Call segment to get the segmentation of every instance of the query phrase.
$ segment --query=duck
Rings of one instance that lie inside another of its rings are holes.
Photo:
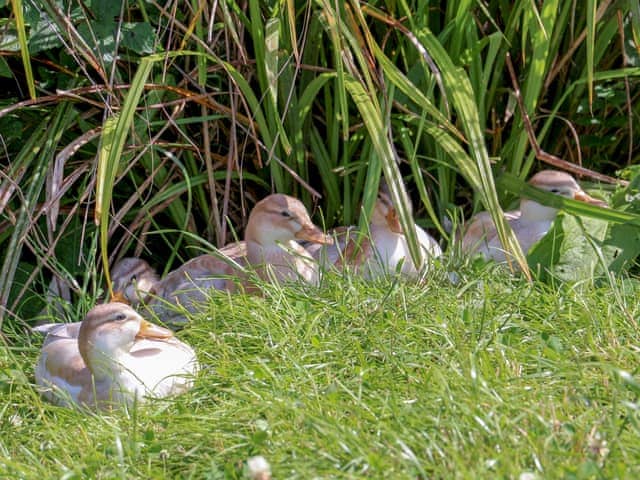
[[[465,229],[460,243],[463,251],[467,252],[474,251],[485,238],[489,234],[497,235],[493,221],[488,211],[481,211],[472,217]],[[504,218],[510,223],[520,218],[521,214],[521,210],[503,211]],[[460,241],[458,236],[454,241]]]
[[[267,197],[255,205],[250,214],[245,233],[246,260],[262,280],[275,282],[300,281],[310,284],[317,284],[319,280],[318,265],[306,249],[300,245],[299,241],[305,241],[317,244],[332,244],[334,240],[312,222],[305,207],[298,199],[282,194],[275,194]]]
[[[149,314],[158,319],[163,323],[172,326],[180,326],[188,321],[187,312],[193,313],[205,307],[210,289],[232,292],[238,291],[240,279],[246,277],[242,265],[229,258],[228,263],[218,255],[206,254],[193,258],[168,274],[160,281],[156,283],[144,302],[144,307]]]
[[[346,265],[352,267],[366,279],[370,280],[397,273],[407,278],[417,278],[425,266],[433,259],[442,255],[442,250],[437,241],[419,226],[415,225],[418,243],[422,253],[424,265],[419,267],[415,265],[410,255],[408,243],[386,185],[383,182],[378,194],[366,233],[357,246],[357,227],[339,227],[334,231],[335,239],[334,245],[326,247],[318,246],[308,246],[311,254],[326,268],[342,268]]]
[[[524,253],[528,253],[532,246],[547,234],[557,215],[558,209],[549,206],[545,206],[531,199],[521,198],[519,209],[505,212],[504,216],[514,233]],[[505,262],[506,258],[504,250],[498,237],[495,225],[488,212],[481,212],[472,218],[461,240],[462,251],[471,254],[479,253],[487,260],[491,259],[500,262]],[[535,187],[567,198],[602,207],[607,207],[606,202],[590,196],[580,187],[575,178],[566,172],[553,170],[543,170],[534,175],[528,183]]]
[[[35,369],[35,380],[45,398],[54,404],[67,407],[78,406],[94,409],[111,409],[143,402],[152,397],[159,398],[180,394],[192,387],[193,379],[199,368],[195,353],[191,347],[175,338],[172,331],[144,320],[131,306],[117,301],[97,305],[90,310],[80,324],[78,335],[72,338],[59,337],[44,342]]]
[[[251,272],[255,272],[261,280],[274,283],[297,281],[317,285],[319,281],[318,266],[311,255],[297,241],[301,240],[325,245],[334,241],[311,221],[308,211],[300,200],[284,194],[272,194],[257,202],[250,213],[243,241],[229,244],[216,253],[197,256],[171,272],[154,286],[151,292],[149,306],[156,316],[164,322],[171,324],[180,324],[186,321],[185,311],[193,312],[206,301],[210,289],[232,292],[255,292],[257,288],[251,278]]]

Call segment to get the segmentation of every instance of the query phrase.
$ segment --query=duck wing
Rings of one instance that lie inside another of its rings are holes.
[[[31,330],[45,335],[43,346],[60,339],[76,339],[78,338],[81,322],[75,322],[71,323],[52,323],[35,326]]]
[[[37,384],[43,387],[42,392],[43,396],[53,403],[68,406],[74,403],[79,403],[85,386],[92,384],[92,375],[81,356],[78,347],[77,338],[70,338],[58,337],[43,346],[41,353],[35,368],[35,379]]]

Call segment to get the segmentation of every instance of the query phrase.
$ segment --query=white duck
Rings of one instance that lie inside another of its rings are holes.
[[[557,214],[558,210],[552,207],[544,206],[530,199],[521,198],[519,210],[505,212],[505,217],[519,242],[525,255],[534,244],[542,238],[549,230]],[[473,217],[462,239],[462,250],[468,253],[480,253],[487,259],[492,259],[499,262],[507,261],[494,224],[488,212],[481,212]],[[591,204],[606,207],[606,203],[601,200],[594,198],[585,193],[572,176],[562,171],[545,170],[536,174],[529,180],[529,184],[536,187],[561,196]]]
[[[178,306],[193,312],[198,304],[205,303],[208,289],[234,291],[241,290],[251,291],[255,288],[245,270],[254,270],[261,279],[274,282],[301,281],[312,284],[318,284],[318,273],[317,264],[308,252],[295,241],[302,240],[318,243],[332,243],[332,238],[327,236],[312,222],[306,209],[298,199],[282,194],[272,194],[257,203],[252,210],[246,227],[244,241],[228,245],[219,251],[220,255],[203,255],[193,258],[158,282],[153,290],[155,296],[148,304],[158,317],[168,323],[181,323],[185,321],[184,312]]]
[[[198,365],[194,351],[187,345],[174,338],[172,332],[143,320],[129,305],[113,302],[96,306],[88,312],[81,324],[77,338],[58,338],[44,343],[35,370],[36,383],[43,387],[42,394],[49,400],[62,406],[81,405],[93,408],[108,408],[122,404],[131,405],[134,401],[143,402],[148,397],[163,397],[184,392],[191,387]]]
[[[361,242],[360,247],[357,251],[357,233],[355,227],[341,227],[335,231],[337,239],[334,245],[326,247],[309,246],[311,253],[325,267],[341,267],[346,263],[362,273],[364,277],[368,279],[375,278],[399,271],[405,277],[416,278],[421,270],[415,265],[410,256],[408,244],[400,223],[397,212],[383,184],[379,192],[369,224],[369,230]],[[419,226],[415,225],[419,245],[422,251],[423,261],[427,265],[430,260],[441,255],[442,251],[438,243]]]

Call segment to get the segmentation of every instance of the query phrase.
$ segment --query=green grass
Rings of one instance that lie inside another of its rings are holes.
[[[176,399],[154,401],[132,411],[96,415],[52,406],[40,400],[32,385],[39,340],[9,337],[14,344],[0,351],[0,387],[5,405],[0,410],[0,478],[247,478],[243,463],[252,455],[263,455],[271,464],[274,478],[516,478],[529,471],[536,478],[637,478],[640,473],[638,349],[638,283],[630,279],[611,285],[550,286],[512,278],[490,265],[462,268],[459,283],[453,286],[439,267],[422,286],[384,280],[371,285],[347,276],[326,278],[320,290],[302,287],[270,288],[264,297],[218,295],[178,336],[196,347],[203,368],[192,391]]]

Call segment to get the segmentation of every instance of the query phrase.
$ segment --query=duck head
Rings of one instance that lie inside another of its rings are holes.
[[[287,243],[293,240],[304,240],[315,243],[326,244],[334,243],[332,237],[325,234],[312,222],[304,205],[298,200],[285,194],[272,194],[257,203],[250,214],[244,238],[249,242],[254,242],[266,247],[282,243]]]
[[[81,324],[78,339],[78,345],[80,353],[85,363],[97,379],[112,376],[120,359],[129,353],[136,339],[145,338],[165,340],[173,336],[172,331],[150,323],[145,320],[130,306],[120,302],[113,302],[99,305],[89,311]]]
[[[605,202],[590,196],[585,192],[581,188],[573,177],[565,172],[550,170],[545,170],[536,174],[529,180],[529,184],[540,189],[571,199],[603,207],[607,206]],[[557,213],[557,209],[552,207],[542,205],[530,199],[522,198],[520,206],[523,219],[532,221],[547,220],[553,220]]]
[[[397,211],[392,202],[390,195],[381,188],[378,194],[370,222],[372,226],[376,226],[388,229],[392,232],[399,234],[403,233]]]
[[[127,303],[134,306],[138,305],[152,290],[155,285],[160,279],[154,269],[144,260],[136,257],[125,257],[115,263],[111,271],[113,294],[112,301]]]

